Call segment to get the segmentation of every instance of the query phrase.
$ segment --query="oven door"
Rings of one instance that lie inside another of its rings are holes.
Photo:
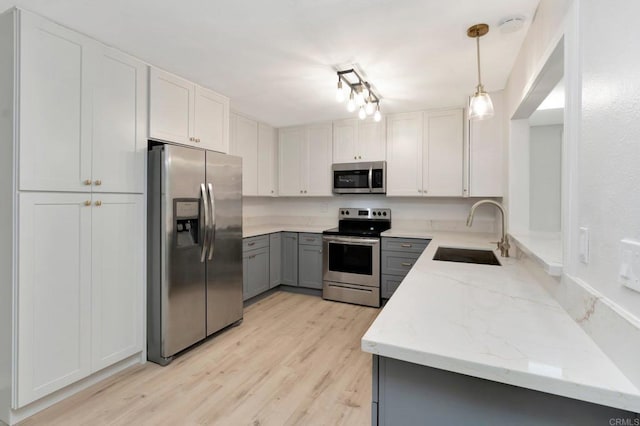
[[[380,287],[380,238],[374,238],[335,236],[323,236],[323,280],[327,281],[376,287]]]

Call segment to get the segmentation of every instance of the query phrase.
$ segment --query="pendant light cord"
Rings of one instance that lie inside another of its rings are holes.
[[[482,88],[481,77],[480,56],[480,52],[479,41],[480,37],[476,32],[477,50],[477,58],[478,78],[478,86]]]

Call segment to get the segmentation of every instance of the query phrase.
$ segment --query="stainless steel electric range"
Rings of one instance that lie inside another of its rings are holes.
[[[339,208],[339,227],[323,231],[323,299],[338,301],[375,307],[380,307],[380,237],[381,233],[391,228],[391,209],[363,208]]]

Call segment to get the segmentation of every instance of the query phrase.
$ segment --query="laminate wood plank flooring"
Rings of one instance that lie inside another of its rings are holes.
[[[377,315],[378,309],[327,301],[318,297],[279,291],[246,308],[243,323],[212,338],[163,367],[150,363],[132,367],[57,404],[22,422],[26,425],[193,425],[199,424],[242,425],[365,425],[371,424],[371,355],[360,351],[360,339]]]

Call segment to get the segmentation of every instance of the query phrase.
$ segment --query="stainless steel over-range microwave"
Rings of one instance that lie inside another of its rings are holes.
[[[379,161],[377,162],[339,163],[332,164],[333,188],[333,193],[340,194],[367,193],[371,193],[386,194],[386,161]]]

